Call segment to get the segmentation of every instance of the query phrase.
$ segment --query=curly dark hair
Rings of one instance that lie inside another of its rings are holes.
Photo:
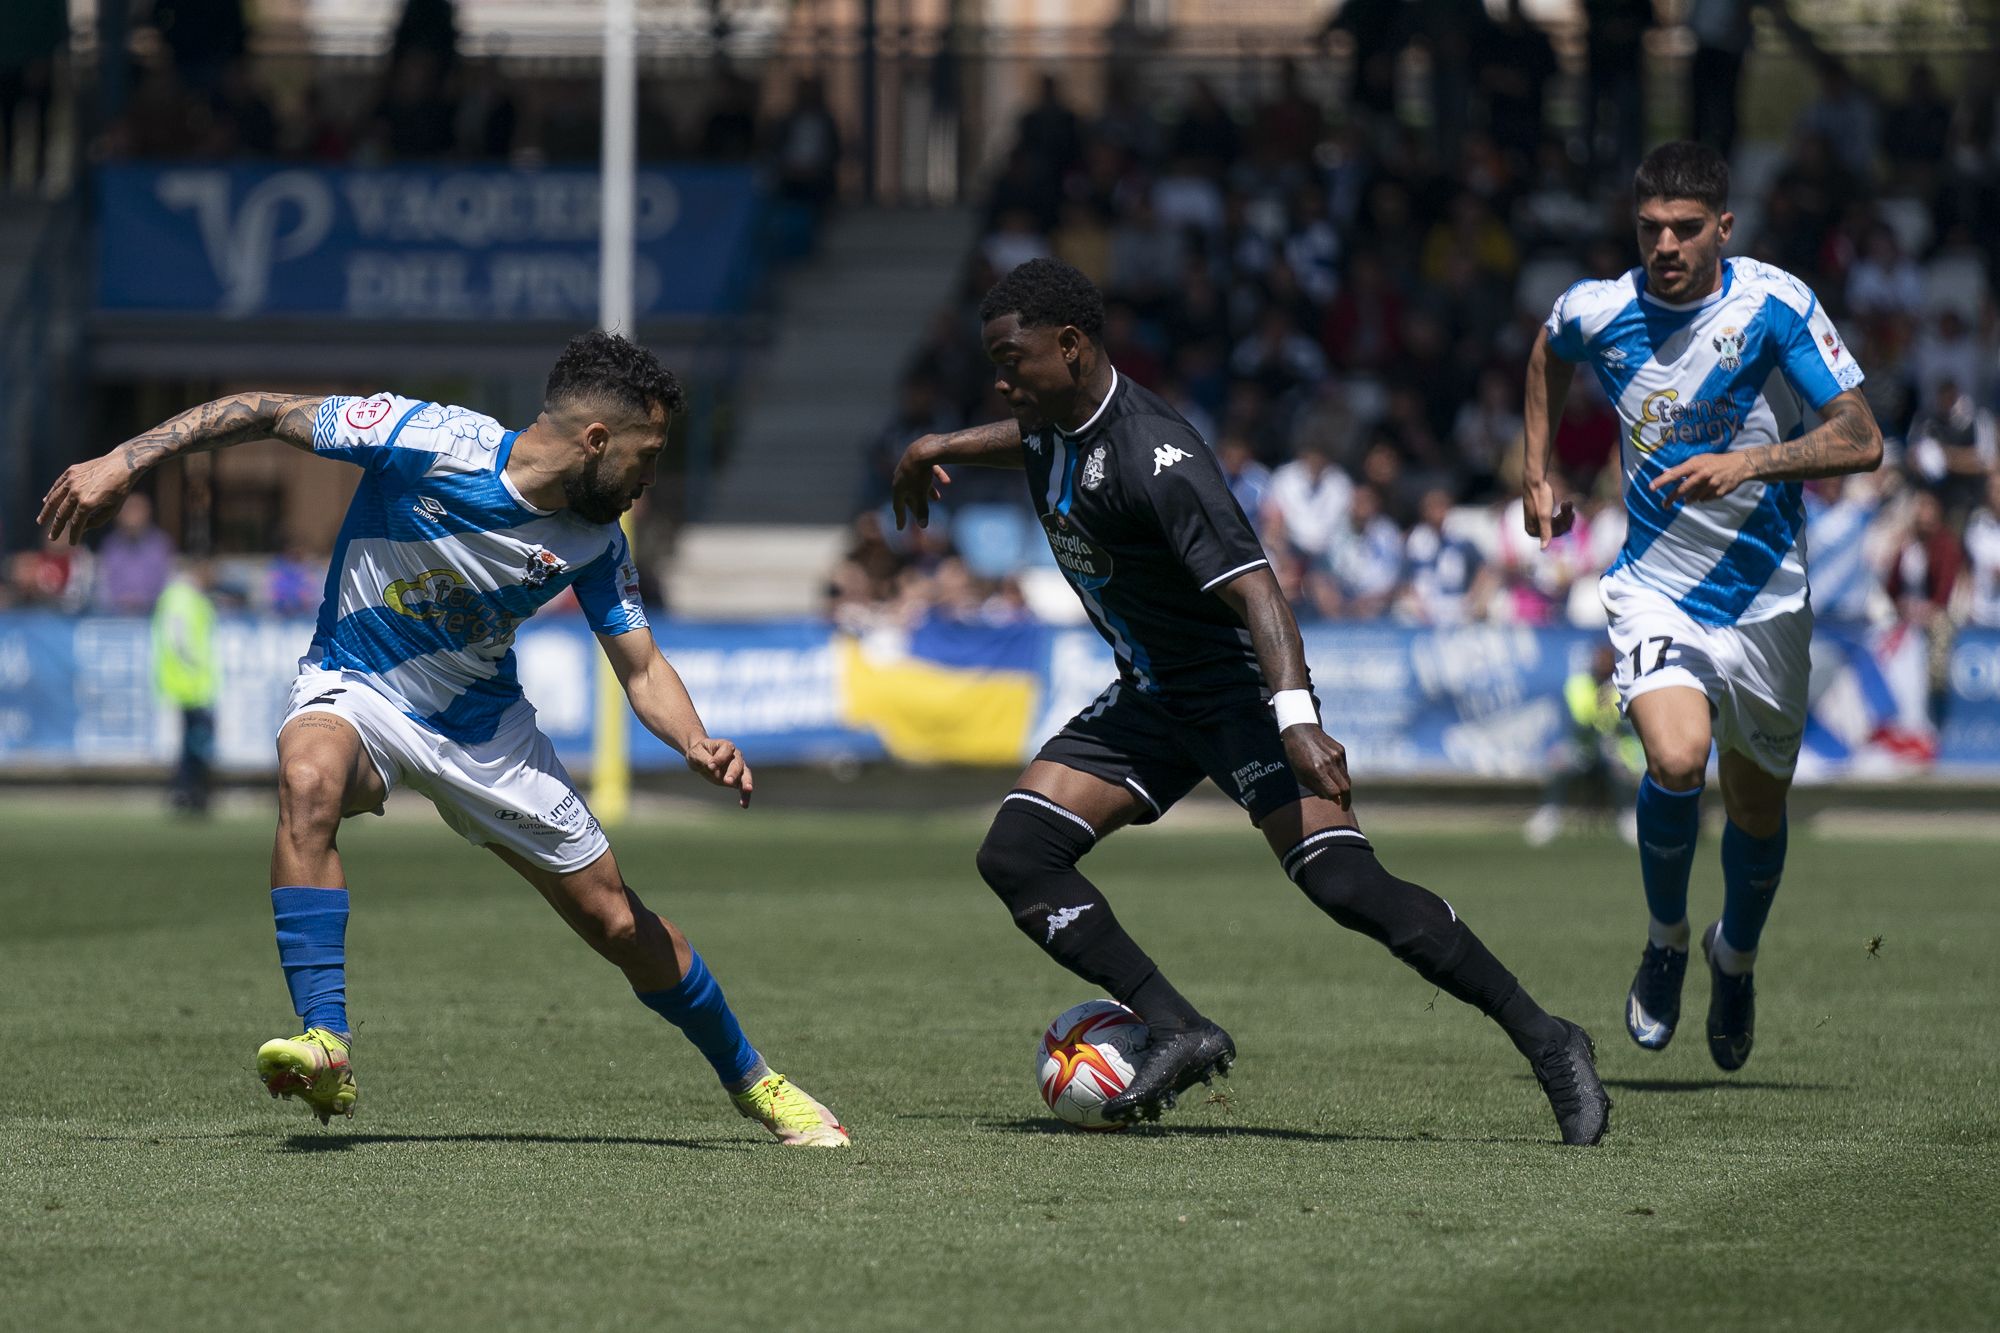
[[[1102,294],[1087,276],[1069,264],[1050,258],[1038,258],[1019,265],[995,284],[982,301],[978,313],[983,323],[1008,314],[1018,315],[1024,327],[1074,326],[1095,341],[1100,340],[1106,314]]]
[[[1640,164],[1634,179],[1635,203],[1642,204],[1651,199],[1687,199],[1699,202],[1718,215],[1725,210],[1730,181],[1728,162],[1713,148],[1696,142],[1683,140],[1665,143],[1652,150]]]
[[[674,414],[684,409],[687,397],[674,374],[663,367],[649,350],[621,335],[595,330],[574,336],[557,359],[547,379],[544,396],[544,409],[554,412],[576,404],[615,405],[643,420],[657,407]]]

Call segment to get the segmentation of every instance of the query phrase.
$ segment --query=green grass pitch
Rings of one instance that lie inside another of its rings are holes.
[[[857,1136],[848,1153],[784,1151],[734,1115],[697,1056],[497,862],[428,820],[354,821],[343,837],[357,907],[348,942],[362,1095],[357,1118],[323,1130],[298,1104],[265,1099],[250,1070],[257,1042],[291,1030],[264,887],[269,822],[241,817],[196,828],[121,809],[11,801],[0,849],[0,1328],[1023,1329],[1084,1323],[1105,1328],[1991,1328],[2000,1308],[1996,846],[1796,839],[1763,957],[1759,1046],[1741,1075],[1719,1075],[1700,1040],[1707,976],[1690,971],[1687,1026],[1666,1054],[1638,1052],[1619,1019],[1643,924],[1632,854],[1610,840],[1574,839],[1537,854],[1504,837],[1393,826],[1377,837],[1390,868],[1441,890],[1550,1007],[1590,1027],[1617,1104],[1604,1148],[1564,1151],[1526,1068],[1491,1026],[1311,911],[1248,829],[1206,818],[1120,835],[1088,862],[1129,926],[1241,1047],[1237,1075],[1154,1131],[1095,1137],[1056,1128],[1036,1099],[1029,1052],[1043,1023],[1087,992],[1017,936],[970,867],[981,823],[967,816],[789,814],[775,798],[748,813],[643,818],[615,838],[629,880],[693,936],[772,1063],[835,1107]],[[1720,908],[1713,834],[1695,880],[1697,930]]]

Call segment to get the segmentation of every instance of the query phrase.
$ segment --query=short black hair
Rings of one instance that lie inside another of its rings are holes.
[[[1102,294],[1087,276],[1069,264],[1050,258],[1037,258],[1019,265],[996,283],[980,304],[979,315],[982,324],[1008,314],[1018,315],[1024,327],[1075,326],[1094,341],[1101,339],[1106,314]]]
[[[1635,203],[1642,204],[1651,199],[1689,199],[1699,202],[1718,215],[1726,209],[1730,174],[1727,161],[1713,148],[1696,142],[1682,140],[1665,143],[1652,150],[1642,161],[1634,178]]]
[[[674,414],[685,408],[686,396],[676,377],[662,366],[648,349],[618,334],[595,330],[574,336],[557,359],[545,384],[544,409],[553,412],[579,404],[619,406],[641,419],[650,417],[655,407]]]

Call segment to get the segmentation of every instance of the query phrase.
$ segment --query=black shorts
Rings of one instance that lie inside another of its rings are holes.
[[[1247,812],[1255,825],[1272,813],[1311,794],[1293,775],[1270,705],[1248,694],[1198,710],[1185,709],[1150,698],[1123,681],[1113,683],[1039,750],[1036,758],[1076,769],[1135,792],[1149,808],[1135,823],[1153,823],[1206,777]]]

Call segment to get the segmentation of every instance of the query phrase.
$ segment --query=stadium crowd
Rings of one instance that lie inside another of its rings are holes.
[[[1046,78],[994,183],[956,307],[940,312],[909,361],[895,413],[867,443],[851,549],[828,583],[829,614],[857,626],[935,615],[1006,620],[1041,609],[1036,583],[1055,575],[1016,476],[961,470],[934,531],[896,533],[884,509],[891,466],[911,438],[1005,416],[977,341],[976,299],[1002,274],[1033,256],[1055,255],[1083,269],[1107,294],[1106,347],[1119,371],[1167,398],[1209,441],[1302,618],[1392,617],[1412,623],[1602,624],[1594,580],[1624,541],[1616,417],[1592,377],[1578,376],[1554,448],[1583,519],[1544,556],[1523,533],[1518,496],[1523,369],[1538,324],[1571,281],[1618,275],[1635,264],[1629,179],[1638,146],[1615,107],[1587,143],[1554,134],[1542,113],[1540,76],[1523,88],[1515,71],[1555,69],[1547,39],[1516,13],[1465,54],[1470,95],[1455,153],[1371,103],[1364,80],[1327,106],[1286,65],[1265,99],[1236,106],[1201,79],[1161,109],[1114,82],[1096,116],[1075,112],[1058,77]],[[1806,279],[1834,315],[1859,360],[1892,453],[1880,473],[1810,486],[1808,543],[1821,618],[2000,625],[2000,491],[1995,422],[2000,386],[1994,279],[2000,267],[2000,147],[1990,92],[1948,97],[1926,64],[1896,65],[1888,87],[1870,87],[1839,61],[1808,46],[1819,88],[1782,145],[1736,144],[1734,252],[1774,262]],[[1701,131],[1725,143],[1737,129],[1710,107]]]

